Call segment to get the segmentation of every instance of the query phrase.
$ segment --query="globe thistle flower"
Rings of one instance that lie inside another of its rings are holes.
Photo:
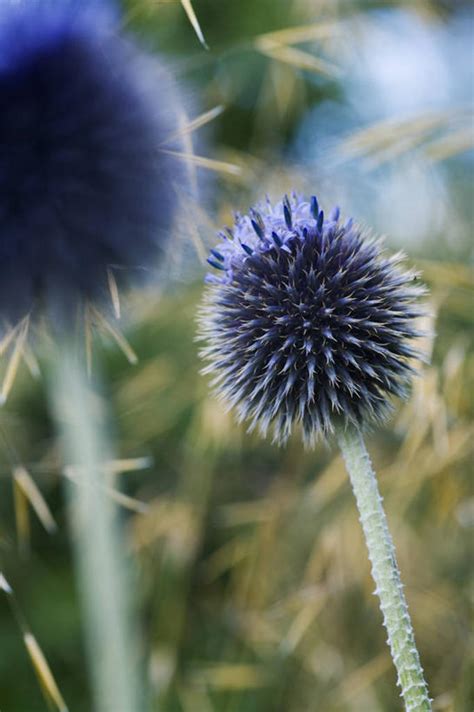
[[[402,255],[385,256],[380,242],[365,235],[352,221],[340,222],[339,208],[333,209],[326,220],[314,195],[309,202],[294,194],[273,205],[269,200],[243,216],[237,213],[234,227],[221,233],[222,241],[207,260],[216,272],[208,276],[209,287],[199,318],[201,339],[208,341],[201,353],[208,363],[204,371],[214,374],[213,386],[225,401],[236,408],[240,419],[250,419],[250,429],[258,427],[264,436],[272,425],[275,440],[283,444],[297,424],[302,427],[304,443],[312,445],[316,438],[337,431],[337,438],[355,495],[391,653],[407,712],[431,712],[431,703],[419,657],[393,545],[376,480],[361,433],[363,426],[386,417],[392,396],[404,396],[413,371],[412,360],[421,357],[413,342],[420,335],[413,323],[422,313],[416,299],[425,291],[416,282],[416,273],[401,268]]]
[[[67,313],[79,300],[100,302],[108,294],[107,270],[118,268],[130,275],[144,274],[136,270],[157,260],[169,233],[175,202],[172,184],[178,179],[177,160],[157,148],[175,129],[175,99],[166,73],[118,31],[118,19],[109,4],[92,0],[31,0],[27,2],[3,2],[0,11],[0,257],[0,317],[12,322],[43,306]]]
[[[268,199],[245,215],[236,215],[234,227],[219,234],[223,241],[212,251],[208,262],[216,271],[206,279],[210,284],[200,318],[200,337],[208,342],[201,355],[209,362],[204,371],[214,374],[214,385],[219,395],[231,406],[235,406],[240,420],[250,420],[250,429],[257,427],[264,436],[272,426],[275,440],[284,444],[296,424],[301,424],[305,443],[312,444],[317,437],[329,435],[337,425],[360,425],[382,420],[389,412],[391,396],[404,396],[414,369],[411,361],[421,356],[411,341],[420,335],[413,323],[422,313],[415,300],[424,290],[416,283],[416,273],[401,268],[402,255],[386,256],[379,241],[367,236],[350,220],[342,224],[337,207],[326,220],[315,196],[308,201],[294,194],[273,205]]]

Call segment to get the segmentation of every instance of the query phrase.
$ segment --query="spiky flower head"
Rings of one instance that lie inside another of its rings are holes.
[[[160,65],[140,51],[133,42],[119,33],[120,19],[108,1],[91,0],[5,0],[0,10],[0,317],[15,320],[45,302],[63,307],[77,304],[77,299],[100,300],[107,292],[107,269],[129,268],[129,275],[156,260],[168,235],[174,207],[173,184],[177,178],[176,161],[158,148],[175,129],[176,106],[170,81]]]
[[[402,255],[386,256],[379,241],[367,237],[351,220],[341,223],[337,207],[326,220],[315,196],[309,202],[294,194],[274,205],[268,200],[245,215],[236,215],[234,228],[220,234],[222,241],[207,260],[216,271],[207,278],[209,285],[199,319],[201,339],[207,342],[201,354],[208,363],[204,371],[214,374],[213,384],[224,401],[236,408],[240,420],[250,420],[250,430],[257,426],[264,436],[272,426],[276,442],[285,442],[296,424],[301,424],[305,443],[312,444],[317,437],[329,435],[337,425],[362,425],[383,419],[389,413],[391,396],[405,396],[413,369],[412,360],[420,356],[411,341],[420,335],[413,322],[422,313],[416,302],[423,290],[417,283],[417,275],[400,267]]]

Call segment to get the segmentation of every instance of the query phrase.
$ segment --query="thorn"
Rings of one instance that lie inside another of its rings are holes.
[[[292,219],[291,206],[287,195],[284,199],[283,202],[283,209],[285,222],[287,226],[290,231],[292,228]]]
[[[209,265],[219,270],[225,271],[225,267],[220,263],[215,261],[210,258],[208,258],[207,261]]]
[[[98,309],[95,307],[91,307],[91,316],[93,316],[97,326],[101,328],[111,336],[122,351],[130,364],[134,365],[138,362],[138,358],[131,346],[121,332],[114,328]]]
[[[0,589],[4,591],[6,593],[12,595],[13,591],[11,587],[3,575],[3,574],[0,573]]]
[[[252,226],[255,232],[259,238],[263,240],[264,238],[264,229],[261,223],[256,220],[252,218],[251,221]]]
[[[112,271],[110,267],[107,270],[107,277],[108,285],[114,312],[116,319],[120,319],[121,315],[120,299],[119,295],[119,291],[117,283]]]
[[[330,221],[336,222],[339,220],[340,214],[340,210],[339,206],[335,206],[331,211],[329,217]]]
[[[27,340],[30,321],[29,315],[20,322],[21,325],[17,333],[15,330],[15,343],[10,357],[7,366],[0,392],[0,406],[5,404],[16,377],[21,359],[23,356],[24,350]]]
[[[322,230],[323,225],[324,221],[324,212],[321,210],[319,213],[317,221],[317,228],[320,233]]]
[[[205,39],[198,20],[192,7],[191,0],[181,0],[182,7],[183,7],[192,26],[201,44],[205,50],[209,50],[209,47]]]
[[[210,251],[213,256],[217,259],[222,262],[224,262],[224,258],[222,254],[216,250],[215,249],[211,249]]]

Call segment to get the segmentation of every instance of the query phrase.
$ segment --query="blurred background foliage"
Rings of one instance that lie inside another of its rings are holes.
[[[275,197],[292,188],[318,193],[324,204],[335,202],[410,255],[430,289],[431,325],[436,336],[425,344],[433,359],[416,381],[410,402],[398,405],[394,419],[368,438],[398,553],[419,647],[436,710],[467,712],[473,708],[472,641],[472,569],[474,510],[472,467],[474,362],[472,321],[473,123],[472,8],[470,2],[350,2],[346,0],[194,0],[192,8],[210,50],[203,49],[189,19],[191,4],[156,0],[128,0],[123,20],[150,49],[165,55],[181,89],[188,123],[204,113],[199,130],[185,133],[192,190],[185,196],[167,266],[168,278],[124,307],[127,337],[140,360],[132,367],[109,337],[98,334],[92,359],[111,411],[118,460],[108,466],[116,480],[108,489],[121,510],[128,550],[135,562],[133,592],[154,709],[172,712],[396,712],[400,704],[355,507],[340,457],[330,446],[305,453],[297,436],[282,450],[245,433],[211,397],[200,371],[194,335],[195,310],[201,294],[205,254],[217,228],[265,192]],[[13,608],[1,597],[0,709],[4,712],[34,712],[47,709],[31,668],[21,635],[26,619],[49,662],[70,711],[89,712],[91,704],[62,484],[64,474],[46,404],[45,383],[21,368],[10,399],[1,413],[0,569],[16,594]],[[35,359],[25,351],[30,368],[35,373]]]

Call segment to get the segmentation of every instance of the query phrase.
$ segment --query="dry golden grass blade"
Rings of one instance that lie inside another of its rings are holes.
[[[431,134],[445,126],[454,118],[453,113],[447,112],[421,114],[409,120],[399,120],[391,119],[378,122],[355,132],[341,143],[337,149],[342,158],[355,158],[381,152],[383,157],[387,153],[387,161],[393,155],[398,155],[413,148],[427,140]]]
[[[267,511],[268,518],[258,524],[250,541],[249,556],[236,588],[236,600],[238,606],[249,607],[255,611],[266,609],[272,596],[272,585],[274,570],[279,565],[278,548],[274,546],[286,512],[291,504],[292,494],[284,488],[280,488],[278,482],[276,482],[264,506]]]
[[[399,140],[410,136],[422,134],[438,128],[443,125],[446,120],[446,115],[433,115],[429,114],[418,116],[414,119],[398,121],[393,119],[384,120],[377,122],[355,132],[341,144],[340,149],[344,152],[349,153],[354,156],[360,155],[372,150],[378,150]]]
[[[60,712],[68,712],[68,708],[60,691],[45,657],[38,643],[33,635],[29,632],[22,613],[17,603],[14,592],[5,578],[0,572],[0,589],[6,593],[10,598],[10,602],[13,614],[20,628],[25,646],[31,661],[41,688],[49,707],[54,707]]]
[[[114,328],[106,318],[101,314],[97,308],[91,306],[91,310],[96,321],[97,326],[107,333],[112,337],[124,354],[130,364],[134,365],[138,362],[138,358],[131,346],[121,332]]]
[[[112,460],[104,464],[104,471],[108,474],[116,475],[128,472],[141,470],[150,468],[153,464],[153,460],[151,457],[143,456],[143,457],[119,459]]]
[[[202,45],[205,49],[209,49],[207,44],[205,40],[199,23],[191,3],[191,0],[180,0],[183,7],[194,30],[198,38]]]
[[[104,462],[100,467],[101,471],[107,475],[119,475],[125,472],[132,472],[138,470],[145,470],[153,465],[153,458],[144,456],[145,457],[135,457],[125,458],[118,460],[109,460],[108,462]],[[69,477],[80,477],[84,474],[84,469],[76,465],[67,465],[62,471]]]
[[[396,141],[394,141],[385,148],[375,151],[366,157],[368,170],[373,170],[386,164],[394,161],[398,158],[420,147],[426,138],[423,134],[415,134],[412,136],[408,136]]]
[[[301,607],[291,624],[287,634],[281,642],[281,648],[285,653],[294,652],[299,645],[310,628],[318,616],[325,604],[327,599],[327,592],[320,588],[315,590],[313,598],[305,605]]]
[[[13,492],[14,502],[15,522],[19,548],[22,553],[25,554],[29,551],[30,545],[30,529],[29,508],[28,499],[23,489],[15,478],[13,480]]]
[[[120,320],[121,317],[121,309],[119,292],[117,283],[112,271],[109,267],[107,270],[107,278],[108,286],[114,311],[115,317]]]
[[[129,496],[105,484],[97,483],[97,487],[100,487],[100,490],[106,493],[110,498],[113,501],[124,508],[139,514],[144,514],[148,512],[150,508],[148,504],[137,499]],[[72,482],[78,486],[83,486],[83,474],[81,473],[81,469],[74,466],[66,466],[63,470],[63,474]]]
[[[264,687],[269,683],[263,667],[251,665],[239,664],[216,663],[196,670],[192,678],[200,684],[204,684],[215,689],[228,690],[243,690]]]
[[[186,128],[189,122],[188,118],[184,111],[180,110],[178,114],[178,133],[182,132],[182,144],[179,150],[185,154],[194,155],[193,137],[191,133],[186,131]],[[186,169],[188,174],[190,191],[195,200],[198,200],[198,181],[196,165],[190,161],[186,161]],[[189,196],[185,194],[184,197],[184,201],[189,200]]]
[[[399,512],[409,507],[412,500],[412,493],[428,479],[433,480],[438,477],[453,470],[459,464],[469,464],[472,457],[472,447],[474,432],[472,427],[462,425],[449,430],[449,449],[442,458],[429,441],[420,448],[407,467],[401,467],[400,460],[381,470],[381,479],[391,483],[391,499],[393,508]]]
[[[34,510],[42,524],[48,533],[53,534],[57,529],[57,525],[48,506],[36,484],[26,469],[21,466],[17,466],[13,472],[14,483],[23,491],[24,495]]]
[[[192,132],[212,118],[206,118],[205,114],[190,122],[184,112],[180,111],[178,117],[179,126],[177,132],[168,138],[167,142],[179,137],[181,137],[182,144],[181,149],[185,154],[194,155],[193,137]],[[183,205],[183,210],[179,214],[187,214],[189,210],[189,203],[191,195],[194,203],[193,209],[196,213],[196,208],[199,203],[199,185],[196,164],[188,160],[185,166],[188,174],[190,191],[182,191],[178,185],[177,187],[179,198]],[[199,233],[197,225],[195,220],[189,221],[185,222],[184,229],[177,223],[177,233],[189,233],[197,254],[202,264],[204,264],[207,256],[207,252]],[[213,113],[208,111],[208,115]]]
[[[256,38],[256,42],[267,41],[278,44],[287,45],[309,42],[320,39],[326,39],[335,35],[338,31],[339,25],[336,23],[326,22],[328,23],[319,23],[297,26],[262,34]]]
[[[281,122],[285,122],[286,118],[305,104],[305,79],[299,72],[295,72],[291,66],[277,62],[269,62],[265,79],[261,85],[259,98],[256,104],[256,123],[260,132],[264,135],[268,131],[269,119],[269,109],[271,112],[271,116]]]
[[[370,686],[380,677],[391,668],[392,662],[388,652],[384,652],[361,667],[356,670],[345,678],[338,691],[340,695],[348,701],[352,702],[357,695]]]
[[[138,514],[146,514],[150,508],[148,504],[137,499],[129,496],[121,492],[110,487],[104,486],[103,489],[110,498],[125,509],[132,511]]]
[[[310,501],[318,510],[325,506],[338,495],[342,488],[347,486],[348,481],[344,466],[341,457],[336,455],[313,483],[309,485],[304,496],[304,501]]]
[[[3,405],[6,401],[14,383],[23,354],[29,328],[29,316],[22,320],[16,339],[15,344],[7,366],[4,378],[0,392],[0,405]]]
[[[218,549],[204,562],[203,569],[203,574],[207,582],[214,581],[224,573],[232,569],[246,559],[249,554],[249,544],[246,540],[239,536],[224,545]]]
[[[303,50],[289,46],[281,45],[265,38],[260,38],[256,43],[256,48],[263,54],[268,57],[290,65],[299,69],[305,70],[331,77],[335,77],[341,75],[341,70],[334,64],[318,57]]]
[[[466,395],[464,374],[467,363],[467,358],[468,342],[462,338],[457,341],[455,341],[448,351],[443,363],[442,370],[443,393],[446,405],[451,411],[457,413],[462,411],[462,404]]]
[[[411,399],[407,404],[399,419],[401,423],[404,415],[407,422],[407,432],[398,454],[398,461],[410,464],[425,441],[433,424],[433,416],[436,417],[438,409],[444,407],[438,393],[438,373],[436,368],[426,368],[422,377],[415,382]]]
[[[473,149],[474,147],[474,131],[471,127],[458,130],[428,144],[424,149],[426,154],[434,161],[441,161]]]
[[[198,226],[194,220],[188,220],[184,219],[184,228],[183,233],[185,237],[189,234],[199,260],[202,265],[206,265],[206,261],[208,254],[208,252],[199,231]],[[185,206],[185,211],[180,211],[184,214],[189,214],[189,209],[190,205],[189,196],[184,196]],[[193,202],[191,209],[194,215],[197,215],[197,203]],[[196,168],[189,163],[188,163],[189,168]],[[179,222],[178,224],[177,231],[180,232]],[[172,253],[174,254],[180,254],[179,253]]]
[[[258,651],[262,646],[271,646],[272,649],[277,650],[282,638],[281,633],[274,618],[267,616],[263,613],[248,612],[250,610],[242,611],[242,608],[239,612],[235,612],[235,621],[238,627],[239,634],[250,647],[254,648]]]
[[[273,517],[273,512],[271,507],[266,506],[267,503],[260,501],[255,502],[241,502],[233,504],[220,506],[218,514],[221,526],[231,527],[254,523],[261,523],[269,521]]]
[[[222,161],[220,161],[201,156],[191,153],[186,153],[165,149],[159,149],[163,152],[174,156],[186,161],[188,161],[202,168],[209,170],[234,176],[240,176],[242,173],[242,167]]]
[[[2,590],[9,595],[13,595],[13,591],[6,579],[2,573],[0,573],[0,589]]]
[[[26,341],[24,345],[22,356],[25,363],[31,375],[34,379],[38,379],[41,374],[39,363],[33,351]]]
[[[0,357],[2,357],[12,342],[21,327],[21,322],[14,327],[10,327],[0,341]]]
[[[175,555],[185,558],[194,550],[196,539],[196,516],[191,506],[181,502],[161,499],[155,501],[150,504],[148,513],[143,517],[134,521],[132,531],[132,546],[135,552],[156,544],[159,539],[168,540]]]
[[[207,124],[214,120],[223,113],[226,107],[219,105],[212,109],[199,115],[199,116],[192,120],[183,122],[183,126],[166,138],[161,145],[164,145],[170,143],[176,139],[192,133]]]
[[[39,645],[34,637],[31,633],[27,632],[23,636],[24,642],[45,697],[48,702],[53,704],[60,712],[67,712],[68,708],[60,691],[45,657]]]

